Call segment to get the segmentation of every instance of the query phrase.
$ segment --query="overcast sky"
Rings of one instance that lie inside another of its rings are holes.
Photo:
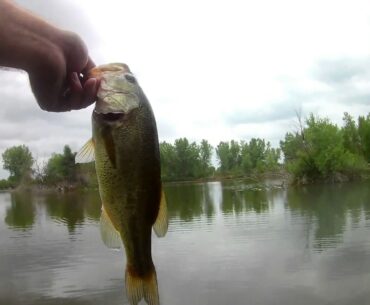
[[[115,1],[52,0],[48,1],[17,0],[19,4],[62,28],[77,32],[86,42],[91,56],[96,63],[123,62],[128,64],[137,77],[152,104],[157,120],[160,140],[172,141],[179,137],[187,137],[192,140],[208,139],[215,146],[222,140],[248,140],[252,137],[263,137],[276,147],[287,131],[294,131],[295,111],[300,109],[304,115],[311,113],[327,117],[339,125],[345,111],[355,116],[367,114],[370,110],[370,2],[354,0],[344,1],[317,0],[301,1],[296,0],[220,1],[185,0]],[[61,152],[66,143],[76,152],[91,135],[90,117],[93,107],[80,111],[58,114],[44,112],[39,109],[29,88],[27,74],[19,72],[0,71],[0,153],[12,145],[27,144],[36,158],[47,158],[53,152]],[[7,174],[0,170],[0,178]]]

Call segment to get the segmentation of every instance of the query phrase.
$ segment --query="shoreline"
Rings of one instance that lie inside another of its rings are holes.
[[[247,181],[251,183],[260,183],[267,179],[275,180],[279,180],[286,186],[302,186],[320,184],[338,184],[338,185],[355,181],[365,181],[370,179],[370,175],[359,175],[355,177],[352,177],[337,173],[331,177],[323,179],[319,179],[314,181],[310,180],[300,179],[294,180],[293,176],[287,172],[283,171],[277,172],[270,172],[246,175],[224,175],[202,178],[167,181],[162,181],[163,185],[167,186],[193,184],[199,184],[213,182],[243,181]],[[38,184],[22,185],[15,188],[5,189],[0,189],[0,193],[25,192],[40,193],[40,194],[57,192],[62,194],[65,193],[98,190],[98,185],[84,186],[76,184],[68,184],[64,183],[59,185],[49,186],[42,184]]]

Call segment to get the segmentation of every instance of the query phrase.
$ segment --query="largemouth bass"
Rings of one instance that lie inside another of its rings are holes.
[[[156,271],[152,260],[151,249],[151,227],[159,237],[166,235],[168,224],[166,203],[161,181],[159,145],[155,119],[150,104],[134,76],[127,65],[118,63],[99,66],[90,71],[90,76],[100,79],[100,87],[97,94],[97,101],[92,116],[92,139],[85,144],[76,157],[76,162],[81,163],[95,160],[95,164],[102,204],[101,227],[101,233],[104,243],[111,248],[117,248],[123,243],[127,259],[125,275],[125,284],[127,297],[132,305],[136,305],[143,297],[149,305],[159,305]]]

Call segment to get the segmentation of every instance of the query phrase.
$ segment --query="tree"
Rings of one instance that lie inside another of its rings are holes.
[[[209,176],[211,174],[212,170],[211,160],[213,147],[212,149],[212,147],[208,142],[207,140],[203,139],[200,144],[200,164],[201,170],[200,175],[203,177]]]
[[[267,170],[275,170],[279,169],[279,161],[281,153],[281,150],[278,148],[271,148],[271,146],[269,142],[268,141],[267,146],[264,154],[265,168]]]
[[[63,175],[65,179],[72,182],[76,180],[76,170],[75,157],[76,153],[72,153],[71,148],[67,145],[65,145],[63,151],[63,158],[62,162],[63,168]]]
[[[212,146],[210,146],[206,140],[203,140],[199,146],[196,142],[190,143],[187,138],[180,138],[175,140],[174,144],[163,142],[160,143],[161,164],[162,178],[164,180],[179,180],[199,178],[209,175],[212,171],[210,164],[212,152]]]
[[[241,170],[245,173],[249,173],[253,170],[253,166],[251,157],[249,149],[249,145],[247,142],[241,141],[241,145],[240,143],[241,149]]]
[[[241,141],[240,142],[232,140],[229,142],[220,142],[216,149],[216,153],[220,164],[220,172],[224,174],[240,175],[247,174],[258,171],[261,172],[268,170],[274,170],[278,169],[279,165],[278,161],[280,157],[280,149],[271,148],[270,142],[265,143],[265,140],[258,138],[252,138],[249,142]]]
[[[227,142],[220,142],[217,147],[216,149],[216,153],[219,161],[221,174],[222,173],[227,173],[229,170],[230,172],[231,167],[230,160],[231,162],[230,154],[230,150],[229,143]]]
[[[256,169],[260,170],[260,171],[264,169],[263,167],[263,163],[265,159],[265,156],[266,144],[264,140],[257,138],[252,138],[249,143],[248,148],[248,152],[250,157],[252,169]]]
[[[285,136],[284,140],[280,141],[280,147],[284,155],[285,164],[293,161],[297,159],[300,151],[304,150],[304,142],[302,137],[300,133],[297,132],[293,133],[288,132]]]
[[[239,174],[240,173],[241,157],[241,150],[239,142],[234,140],[232,140],[230,141],[229,152],[229,161],[230,171],[235,174]]]
[[[344,148],[353,153],[357,154],[361,154],[362,152],[361,137],[360,139],[359,131],[354,120],[352,116],[345,112],[343,117],[344,125],[342,129],[343,135],[343,142]]]
[[[180,138],[175,140],[174,146],[176,155],[176,173],[178,177],[189,178],[194,178],[199,177],[200,169],[200,150],[198,146],[197,146],[195,142],[189,143],[188,138]]]
[[[9,189],[13,187],[12,183],[9,180],[5,179],[1,179],[0,182],[0,190],[4,190]]]
[[[172,180],[176,178],[176,154],[174,146],[170,143],[165,142],[161,142],[159,146],[160,147],[161,163],[161,173],[163,180]]]
[[[60,182],[67,182],[71,183],[76,181],[76,175],[77,167],[75,163],[75,154],[73,153],[68,145],[64,146],[63,154],[53,154],[47,163],[46,168],[46,182],[53,184]]]
[[[368,114],[367,117],[361,116],[358,119],[358,133],[360,138],[361,144],[361,150],[364,157],[367,162],[370,162],[370,114]]]
[[[306,120],[306,127],[299,133],[293,134],[289,133],[285,135],[285,140],[281,142],[281,147],[285,156],[285,160],[288,170],[293,173],[296,180],[309,180],[313,181],[321,179],[333,179],[337,173],[347,174],[350,178],[365,168],[365,164],[362,156],[354,153],[345,147],[344,136],[345,132],[332,123],[326,118],[319,118],[311,114]],[[353,127],[350,116],[347,116],[347,141],[355,139],[349,131]]]
[[[9,171],[10,175],[9,180],[16,184],[20,183],[22,179],[26,178],[30,178],[32,171],[32,167],[34,160],[30,151],[28,147],[24,145],[14,146],[5,150],[6,151],[2,154],[3,162],[3,168]]]

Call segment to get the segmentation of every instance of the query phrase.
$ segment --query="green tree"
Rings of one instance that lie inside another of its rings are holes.
[[[239,142],[234,140],[232,140],[230,141],[229,152],[229,161],[230,171],[235,174],[237,174],[241,173],[241,148]]]
[[[54,153],[50,158],[47,163],[46,168],[46,182],[50,184],[54,184],[63,180],[64,180],[63,173],[63,155]]]
[[[46,179],[47,183],[54,184],[60,182],[67,182],[71,183],[76,181],[76,177],[77,167],[75,163],[75,154],[73,153],[68,145],[66,145],[63,150],[63,154],[53,154],[47,163],[46,168]]]
[[[343,144],[345,149],[353,153],[357,154],[361,154],[362,152],[361,137],[360,139],[359,131],[354,120],[352,116],[345,112],[343,117],[344,125],[342,129],[343,135]]]
[[[76,153],[72,153],[71,148],[67,145],[65,145],[63,151],[63,158],[62,162],[63,168],[63,176],[69,181],[75,181],[76,179],[76,170],[77,168],[75,162],[75,157]]]
[[[361,150],[364,157],[367,162],[370,162],[370,115],[369,113],[366,117],[362,116],[361,115],[358,119],[358,133],[360,138],[361,144]]]
[[[249,142],[241,141],[220,142],[216,149],[217,157],[219,161],[220,167],[219,169],[221,173],[226,174],[239,175],[248,174],[256,171],[261,172],[268,170],[276,170],[279,166],[278,162],[280,157],[280,149],[271,148],[270,143],[258,138],[252,138]]]
[[[212,153],[213,148],[212,147],[208,142],[207,140],[203,139],[200,144],[200,150],[199,148],[200,158],[200,164],[201,170],[200,174],[202,177],[206,177],[212,174],[212,167],[211,163]]]
[[[247,142],[241,141],[241,145],[240,143],[241,149],[241,170],[245,173],[250,173],[253,169],[253,167],[251,155],[249,149],[249,145]]]
[[[186,178],[194,178],[199,177],[200,169],[200,150],[198,146],[197,146],[195,142],[189,143],[188,138],[180,138],[175,140],[174,146],[176,155],[176,176]]]
[[[333,179],[337,173],[345,174],[352,176],[364,169],[365,165],[362,157],[346,149],[344,142],[344,132],[326,118],[319,118],[311,114],[306,120],[306,125],[300,133],[293,134],[289,133],[285,135],[285,140],[281,142],[281,147],[285,157],[285,162],[289,171],[292,172],[297,180],[308,180],[312,181],[320,179]],[[347,116],[349,124],[351,119]]]
[[[194,142],[190,143],[187,138],[180,138],[175,140],[174,144],[164,142],[160,143],[161,164],[162,178],[164,180],[181,180],[199,178],[207,175],[207,171],[211,171],[210,166],[210,161],[212,150],[212,148],[205,139],[200,146]]]
[[[265,140],[264,140],[257,138],[252,138],[249,143],[248,148],[248,152],[250,157],[252,169],[257,169],[261,171],[264,170],[264,166],[265,156],[266,145]]]
[[[281,154],[281,150],[278,148],[271,148],[271,146],[269,142],[268,141],[264,155],[264,159],[265,167],[266,170],[275,170],[279,169],[279,161]]]
[[[176,154],[174,146],[170,143],[165,142],[161,142],[160,145],[161,165],[161,169],[162,179],[165,180],[171,180],[176,179]]]
[[[216,154],[219,161],[220,168],[219,166],[219,168],[221,173],[225,173],[224,174],[230,171],[231,166],[230,165],[230,150],[229,143],[227,142],[220,142],[217,147],[216,150]]]
[[[9,171],[10,174],[9,181],[13,182],[18,185],[22,179],[30,179],[32,172],[32,167],[34,160],[30,151],[28,147],[24,145],[14,146],[10,148],[6,149],[2,155],[3,161],[3,168]]]
[[[232,140],[229,142],[220,142],[216,149],[216,154],[220,165],[219,169],[221,173],[226,174],[241,174],[241,169],[242,159],[241,152],[242,148],[238,141]]]
[[[6,179],[1,179],[0,182],[0,190],[4,190],[9,189],[15,186],[8,180]]]

